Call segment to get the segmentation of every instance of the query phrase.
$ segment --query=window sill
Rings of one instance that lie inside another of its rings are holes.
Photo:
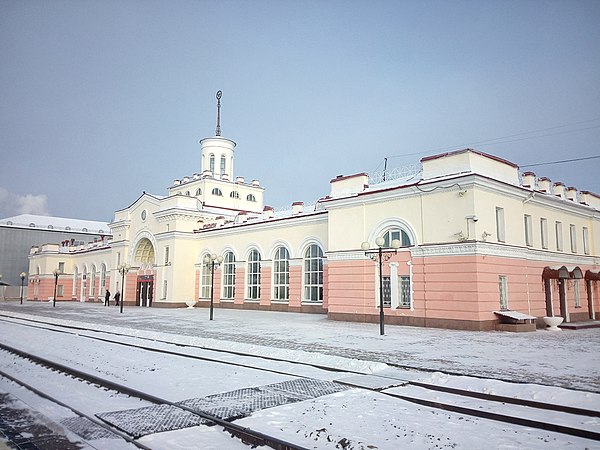
[[[272,304],[289,304],[289,300],[285,300],[273,299],[271,301]]]
[[[311,301],[305,300],[301,302],[301,305],[305,306],[312,305],[322,305],[323,303],[323,301]]]
[[[244,303],[260,303],[260,300],[258,299],[244,299]]]

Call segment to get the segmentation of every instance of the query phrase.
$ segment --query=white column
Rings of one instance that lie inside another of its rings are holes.
[[[389,263],[390,271],[390,277],[391,299],[391,309],[397,309],[399,306],[399,296],[398,273],[398,263],[394,262]]]
[[[414,300],[413,293],[413,266],[412,261],[407,261],[407,263],[406,263],[409,267],[409,276],[410,290],[409,294],[410,298],[410,310],[414,312],[414,303],[413,298]]]

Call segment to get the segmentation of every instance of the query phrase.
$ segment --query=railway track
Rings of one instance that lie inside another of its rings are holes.
[[[554,404],[485,393],[402,378],[371,375],[312,364],[311,367],[330,372],[336,372],[340,375],[336,382],[343,386],[373,390],[388,397],[429,407],[496,421],[513,424],[600,441],[600,432],[592,426],[585,425],[590,419],[600,417],[600,411],[559,404]],[[301,371],[267,368],[260,364],[264,357],[238,352],[228,353],[244,357],[244,362],[222,360],[221,352],[212,350],[214,356],[200,356],[186,353],[180,344],[174,345],[163,340],[160,345],[172,345],[172,349],[157,348],[147,340],[143,343],[124,342],[123,337],[132,338],[124,334],[98,332],[84,327],[62,326],[38,320],[29,321],[21,318],[4,317],[0,320],[59,333],[75,334],[85,338],[156,353],[266,371],[294,377],[304,377]],[[253,445],[267,445],[273,448],[289,449],[304,448],[295,444],[242,427],[223,419],[126,386],[94,376],[5,345],[1,345],[5,350],[73,377],[156,404],[179,408],[220,426],[232,434]],[[292,361],[286,361],[281,358],[272,358],[301,367],[307,365]],[[581,426],[572,426],[574,416],[580,422]],[[98,334],[93,336],[85,333]]]

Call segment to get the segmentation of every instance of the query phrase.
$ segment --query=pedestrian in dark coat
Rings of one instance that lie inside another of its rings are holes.
[[[116,306],[120,305],[119,304],[120,296],[120,292],[117,291],[115,295],[114,294],[115,303],[116,301]]]
[[[106,289],[105,298],[105,306],[109,306],[110,295],[111,295],[108,289]]]

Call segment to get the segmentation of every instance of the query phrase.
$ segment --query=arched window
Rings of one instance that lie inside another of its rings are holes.
[[[200,298],[208,299],[210,297],[212,282],[211,269],[208,265],[203,263],[202,266],[201,283],[200,294]],[[205,256],[211,256],[207,253],[208,254],[202,255],[201,261],[203,261]]]
[[[105,292],[104,291],[106,287],[106,265],[104,264],[101,265],[100,274],[100,284],[101,292]]]
[[[215,156],[214,154],[210,154],[209,160],[210,170],[211,174],[214,176],[215,170]]]
[[[276,300],[289,300],[289,252],[285,247],[281,246],[276,251],[273,260],[273,298]]]
[[[233,191],[230,193],[230,197],[235,199],[239,199],[240,195],[239,197],[239,192],[237,191]]]
[[[408,234],[405,230],[398,228],[392,228],[388,230],[383,234],[384,240],[384,247],[391,247],[392,240],[396,239],[400,241],[402,247],[407,247],[413,245]]]
[[[247,265],[247,298],[249,299],[256,300],[260,299],[261,268],[261,258],[260,253],[256,250],[252,250],[248,256]]]
[[[48,225],[48,229],[54,229],[53,225],[49,224],[51,225]]]
[[[95,297],[96,291],[95,287],[96,281],[96,266],[92,265],[90,277],[91,278],[90,287],[90,297]]]
[[[194,195],[199,196],[202,194],[201,188],[197,188],[196,193],[196,194]]]
[[[321,249],[318,245],[314,244],[306,249],[304,256],[304,300],[314,302],[323,302],[323,253]]]
[[[222,193],[220,189],[218,188],[213,188],[212,193],[214,195],[218,196],[222,196]]]
[[[82,232],[88,232],[88,230],[85,226],[83,229],[82,227]]]
[[[248,202],[249,201],[252,202],[256,202],[256,199],[254,195],[252,194],[248,194],[246,198]]]
[[[187,196],[190,196],[191,194],[189,190],[185,192],[186,197]]]
[[[226,159],[225,155],[221,155],[220,162],[220,171],[221,175],[225,173]]]
[[[223,298],[228,299],[233,299],[235,294],[235,272],[236,266],[234,253],[228,251],[225,255],[223,265]]]

